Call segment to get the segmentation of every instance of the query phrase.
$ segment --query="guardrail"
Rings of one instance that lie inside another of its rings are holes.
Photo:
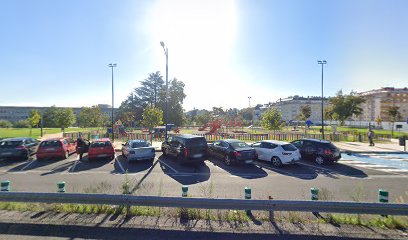
[[[43,193],[21,192],[0,192],[0,201],[5,202],[28,202],[51,203],[88,204],[96,204],[138,206],[170,207],[177,208],[223,209],[238,210],[284,211],[315,212],[345,213],[356,214],[370,214],[393,215],[408,215],[408,204],[373,203],[351,202],[302,201],[282,200],[254,200],[232,199],[187,198],[175,197],[136,196],[128,195],[90,194],[62,193]]]

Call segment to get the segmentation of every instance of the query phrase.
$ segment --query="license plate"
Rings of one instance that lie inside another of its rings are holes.
[[[245,163],[248,163],[246,164],[251,163],[254,161],[250,160],[246,160]]]
[[[199,158],[203,156],[202,154],[196,154],[191,157],[195,158]]]
[[[98,157],[106,157],[108,155],[106,154],[99,154]]]
[[[48,148],[47,151],[55,151],[55,148]]]
[[[0,154],[3,156],[8,156],[13,154],[10,152],[4,152]]]

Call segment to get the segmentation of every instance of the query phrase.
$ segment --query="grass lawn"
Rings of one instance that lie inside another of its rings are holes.
[[[4,138],[21,137],[27,137],[40,138],[41,133],[41,129],[39,128],[33,128],[30,136],[30,129],[28,128],[0,128],[0,139]],[[93,130],[97,130],[99,129],[97,128],[69,128],[64,130],[66,131],[64,132],[87,132]],[[62,132],[60,128],[43,128],[43,134],[51,134],[58,133]],[[100,131],[102,129],[100,128],[99,128]]]

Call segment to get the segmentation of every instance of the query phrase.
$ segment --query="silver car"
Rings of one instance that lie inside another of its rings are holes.
[[[149,142],[145,140],[130,140],[123,144],[122,145],[122,156],[126,157],[128,161],[147,160],[151,160],[153,161],[155,157],[155,148],[151,146]]]

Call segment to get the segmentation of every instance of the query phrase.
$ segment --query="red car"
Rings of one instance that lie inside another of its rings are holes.
[[[97,158],[105,158],[114,159],[115,157],[115,151],[109,138],[102,138],[91,143],[88,152],[88,159],[91,160]]]
[[[62,157],[63,159],[67,159],[71,153],[77,152],[76,151],[76,142],[69,138],[50,138],[52,139],[47,139],[41,142],[37,150],[36,156],[38,160],[48,158]]]

